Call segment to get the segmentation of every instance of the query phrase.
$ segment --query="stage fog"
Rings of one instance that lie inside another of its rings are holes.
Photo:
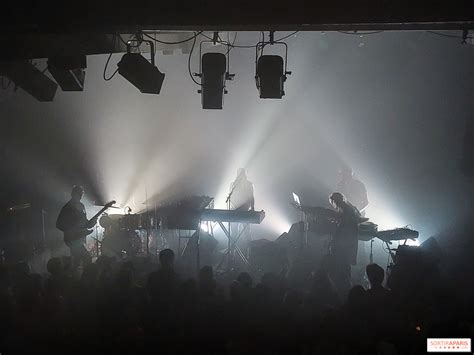
[[[363,35],[337,33],[301,32],[288,38],[288,68],[291,72],[285,84],[285,96],[280,100],[260,100],[255,84],[255,49],[233,48],[230,53],[230,71],[236,78],[227,84],[223,110],[202,110],[198,90],[188,74],[188,56],[178,49],[171,53],[156,52],[156,65],[166,75],[160,95],[144,95],[118,74],[108,82],[103,79],[104,68],[108,55],[88,56],[84,92],[72,93],[58,91],[53,103],[40,103],[20,89],[15,92],[13,85],[2,91],[0,110],[2,118],[1,141],[2,190],[1,195],[2,210],[35,199],[42,200],[52,221],[57,217],[58,208],[67,200],[72,184],[85,186],[87,202],[115,199],[121,208],[129,206],[134,213],[147,209],[146,200],[159,203],[189,195],[208,195],[215,198],[215,206],[225,208],[226,196],[239,168],[244,168],[255,189],[255,210],[266,210],[266,219],[253,230],[255,238],[275,239],[301,217],[291,204],[293,191],[298,194],[306,205],[329,207],[328,195],[336,189],[341,165],[351,166],[355,175],[367,188],[369,204],[365,215],[379,226],[379,230],[407,226],[420,231],[420,241],[463,223],[472,213],[472,181],[460,172],[466,123],[474,117],[474,53],[472,45],[426,32],[387,32]],[[260,33],[242,32],[237,36],[236,45],[255,44]],[[113,74],[122,54],[113,54],[105,76]],[[195,51],[191,60],[191,71],[199,71],[199,52]],[[44,60],[37,60],[40,70],[45,64]],[[99,209],[90,206],[89,215]],[[282,54],[275,48],[272,53]]]

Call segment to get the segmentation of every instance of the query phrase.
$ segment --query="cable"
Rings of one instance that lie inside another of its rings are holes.
[[[194,36],[193,44],[192,45],[188,58],[188,71],[191,78],[194,82],[196,84],[200,86],[201,86],[201,82],[200,84],[194,77],[191,70],[191,59],[192,55],[196,42],[196,40],[197,36]]]
[[[230,44],[230,40],[228,40],[228,49],[226,53],[227,56],[234,47],[234,45],[236,41],[238,34],[238,32],[235,32],[235,36],[233,41],[231,45]]]
[[[108,78],[106,77],[106,73],[109,62],[113,53],[110,53],[106,62],[103,73],[103,79],[106,81],[108,81],[112,79],[118,71],[118,68],[116,69],[112,75]]]
[[[350,35],[368,35],[380,33],[385,32],[382,30],[378,31],[364,32],[353,31],[355,32],[341,31],[337,31],[340,33]],[[439,32],[428,30],[425,32],[440,36],[444,37],[462,39],[464,38],[462,36],[454,35],[447,34]],[[470,36],[472,37],[465,37],[468,39],[473,39],[474,37]]]
[[[256,47],[256,45],[237,45],[233,44],[235,45],[230,45],[231,47],[236,48],[241,48],[252,49]]]
[[[210,40],[214,40],[212,38],[203,33],[200,34],[204,37],[205,37]]]
[[[189,38],[186,39],[181,41],[174,42],[170,42],[159,40],[151,36],[145,32],[142,32],[143,35],[150,39],[162,44],[165,44],[172,45],[184,43],[190,41],[194,39],[196,39],[196,37],[203,33],[203,31],[199,31]]]
[[[234,48],[250,48],[252,49],[256,47],[256,45],[238,45],[232,44],[231,46]],[[210,40],[211,42],[214,39],[202,33],[201,35],[206,38]],[[231,45],[224,41],[217,41],[216,43],[228,45]]]
[[[370,35],[385,32],[382,30],[378,31],[364,32],[353,31],[355,32],[343,31],[336,31],[343,34],[360,36],[363,35]],[[439,32],[428,30],[425,32],[443,37],[461,39],[462,41],[463,37],[462,36],[454,35],[447,34]],[[470,36],[469,36],[465,38],[468,39],[473,39],[474,37]]]
[[[253,49],[257,47],[257,44],[253,45],[243,45],[229,44],[223,41],[219,41],[216,43],[224,44],[228,45],[234,48],[242,48]],[[276,42],[281,41],[290,37],[299,32],[300,31],[295,31],[291,33],[290,34],[278,39],[274,40],[274,42]],[[259,40],[259,42],[264,42],[265,40],[264,32],[262,31],[260,32],[263,36],[262,40]],[[202,36],[203,36],[212,41],[214,39],[210,37],[202,33],[201,32]]]
[[[283,37],[273,41],[277,42],[280,41],[281,41],[290,37],[294,35],[300,31],[294,31],[294,32],[288,35]]]
[[[112,56],[113,52],[111,52],[108,57],[104,68],[103,74],[103,78],[105,81],[109,81],[115,76],[119,69],[119,68],[116,69],[111,76],[107,78],[106,76],[106,72],[108,67],[108,65]],[[119,36],[115,35],[114,36],[114,40],[113,45],[115,49],[116,42],[116,38],[119,37],[120,40],[128,46],[128,43],[123,40],[119,34]]]
[[[460,39],[465,39],[462,36],[452,35],[439,32],[433,31],[427,30],[429,31],[425,31],[428,33],[444,37]],[[474,37],[472,36],[467,36],[466,39],[473,39]]]
[[[369,35],[376,34],[384,32],[383,30],[378,30],[380,31],[363,32],[353,31],[355,32],[343,31],[336,31],[343,34],[351,35],[355,35],[359,36],[364,35]]]

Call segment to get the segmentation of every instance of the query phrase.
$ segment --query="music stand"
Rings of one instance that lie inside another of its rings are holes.
[[[303,238],[305,238],[301,241],[300,248],[302,250],[304,246],[308,244],[309,224],[309,218],[308,214],[305,209],[305,208],[302,207],[301,202],[299,195],[294,192],[292,192],[293,200],[293,204],[296,208],[300,210],[302,214],[303,224]]]

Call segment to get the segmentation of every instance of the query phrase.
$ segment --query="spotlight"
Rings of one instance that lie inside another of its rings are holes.
[[[282,57],[273,55],[264,55],[258,59],[256,80],[260,95],[260,98],[282,98],[284,95],[284,82],[287,78],[283,73],[283,61]]]
[[[201,89],[197,92],[201,94],[202,109],[223,109],[223,95],[228,93],[225,88],[226,80],[232,80],[236,74],[229,74],[229,61],[230,43],[226,42],[220,41],[218,32],[214,32],[213,39],[212,41],[200,41],[200,73],[194,73],[194,75],[201,78]],[[209,52],[202,55],[203,44],[211,44],[215,46],[219,43],[227,46],[226,54],[214,52]]]
[[[227,78],[227,63],[225,55],[221,53],[207,53],[202,56],[201,64],[202,71],[200,75],[201,79],[201,90],[197,91],[201,93],[202,107],[204,109],[223,109],[223,94],[228,92],[225,89],[225,82]]]
[[[85,73],[84,69],[87,67],[86,59],[86,55],[77,55],[73,56],[58,56],[48,59],[48,69],[53,77],[59,85],[63,91],[83,91],[84,87]]]
[[[287,56],[288,49],[286,43],[282,42],[275,42],[273,39],[273,32],[270,32],[270,42],[259,42],[256,47],[256,73],[255,77],[257,89],[258,89],[260,98],[280,99],[285,95],[284,88],[284,84],[286,77],[292,73],[286,70]],[[263,55],[264,47],[270,44],[271,45],[277,44],[285,46],[285,60],[281,56],[273,55]]]
[[[209,227],[208,222],[201,222],[200,225],[201,232],[202,231],[206,233],[210,232],[209,231]]]
[[[151,63],[139,53],[131,53],[129,42],[127,45],[127,53],[123,55],[122,59],[118,64],[118,73],[121,75],[143,93],[152,94],[159,94],[164,80],[165,74],[160,72],[155,65],[154,56],[154,45],[152,41],[143,41],[149,43],[151,56]]]
[[[18,86],[40,101],[44,102],[53,101],[58,85],[41,71],[36,68],[33,64],[28,61],[22,61],[18,62],[1,63],[0,67],[0,73],[4,75],[14,82]]]
[[[420,246],[420,243],[418,239],[407,239],[405,243],[403,244],[410,246]]]

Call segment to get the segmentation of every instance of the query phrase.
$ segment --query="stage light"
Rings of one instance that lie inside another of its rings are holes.
[[[221,53],[207,53],[202,56],[201,63],[201,72],[199,75],[201,78],[201,89],[197,92],[201,93],[202,105],[202,109],[223,109],[223,95],[227,93],[225,89],[225,81],[230,78],[230,74],[228,74],[226,56]]]
[[[273,37],[274,33],[272,30],[270,33],[270,42],[259,42],[256,46],[256,70],[255,77],[257,89],[258,89],[260,98],[268,99],[280,99],[285,95],[284,88],[284,83],[291,72],[287,71],[287,58],[288,48],[286,43],[282,42],[274,41]],[[285,47],[285,58],[277,55],[263,55],[264,48],[269,45],[280,45]]]
[[[269,222],[272,231],[273,231],[278,235],[285,232],[288,232],[291,227],[291,223],[285,218],[279,215],[279,216],[275,218],[271,218]]]
[[[402,227],[408,224],[400,217],[395,209],[391,206],[386,204],[383,200],[380,203],[377,199],[377,195],[374,193],[371,198],[369,204],[365,210],[365,216],[371,219],[370,220],[377,224],[379,231],[393,229]]]
[[[282,57],[274,55],[263,55],[258,60],[256,78],[256,84],[261,98],[281,99],[285,95],[284,88],[284,82],[286,81],[286,77],[284,69],[284,62]]]
[[[151,56],[151,63],[139,53],[130,53],[130,44],[128,44],[127,53],[123,55],[123,56],[118,64],[118,73],[121,75],[143,93],[152,94],[159,94],[164,80],[165,74],[160,72],[155,65],[154,56],[154,46],[152,41],[143,41],[149,43]]]
[[[58,85],[41,71],[28,61],[22,61],[18,62],[1,63],[0,67],[0,73],[7,77],[15,83],[15,85],[21,88],[37,99],[38,101],[47,102],[53,101]]]
[[[84,69],[87,67],[86,59],[86,55],[75,55],[73,56],[57,56],[48,59],[48,70],[59,85],[63,91],[83,91],[84,87],[85,73]]]
[[[200,224],[200,228],[203,232],[208,233],[209,231],[209,226],[208,222],[201,222]]]
[[[201,78],[201,83],[196,82],[202,87],[198,91],[201,95],[202,109],[223,109],[223,100],[224,94],[227,94],[226,85],[226,80],[232,80],[235,75],[229,73],[230,61],[229,53],[231,44],[227,42],[220,41],[218,32],[214,32],[213,39],[212,41],[201,41],[199,55],[200,63],[199,67],[201,72],[193,74],[196,76]],[[203,53],[203,45],[207,44],[209,44],[213,47],[220,45],[226,46],[226,53],[212,52]]]
[[[405,244],[411,246],[420,246],[420,243],[418,239],[407,239]]]

